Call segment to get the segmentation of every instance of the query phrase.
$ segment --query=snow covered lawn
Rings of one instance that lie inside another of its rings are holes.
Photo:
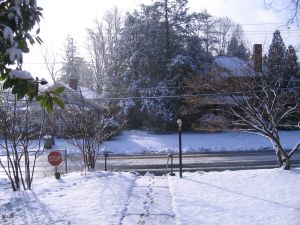
[[[272,148],[270,142],[266,139],[258,135],[239,132],[221,132],[219,133],[183,133],[182,138],[183,152],[223,151],[234,151],[257,150],[268,149]],[[178,133],[170,134],[153,134],[145,131],[135,130],[123,131],[119,136],[118,136],[109,141],[105,142],[102,150],[109,151],[118,154],[164,153],[177,152],[178,150]],[[299,141],[300,135],[300,131],[280,131],[280,136],[283,146],[290,149]],[[62,148],[66,148],[69,153],[78,153],[79,151],[73,146],[69,144],[63,139],[56,139],[56,144],[53,148],[61,149]]]
[[[300,169],[294,169],[290,171],[286,171],[279,169],[261,170],[184,173],[183,179],[167,176],[162,177],[152,176],[138,176],[128,173],[97,172],[84,175],[77,173],[73,173],[63,176],[61,180],[56,180],[52,177],[35,180],[33,191],[19,192],[11,192],[4,179],[0,180],[0,224],[37,224],[41,225],[66,224],[131,225],[136,224],[169,225],[199,225],[203,224],[212,225],[243,225],[247,224],[260,225],[300,225]]]

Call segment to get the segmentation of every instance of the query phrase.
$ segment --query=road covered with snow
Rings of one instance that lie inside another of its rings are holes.
[[[128,225],[130,224],[181,225],[221,224],[226,225],[262,224],[275,225],[281,224],[290,225],[300,225],[300,168],[289,171],[278,169],[236,171],[184,173],[182,180],[177,176],[153,176],[149,174],[138,176],[132,173],[98,172],[84,174],[76,172],[65,175],[59,180],[49,177],[35,180],[32,191],[11,192],[5,179],[0,179],[0,224],[27,224],[40,224],[44,225],[63,224]]]

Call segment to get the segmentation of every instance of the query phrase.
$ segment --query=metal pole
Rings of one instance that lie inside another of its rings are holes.
[[[105,160],[105,171],[107,171],[107,159],[108,153],[106,153],[104,154]]]
[[[170,174],[171,176],[175,176],[175,173],[173,171],[173,154],[170,154],[171,162],[171,173]]]
[[[173,174],[173,155],[172,154],[170,155],[171,159],[171,174]]]
[[[180,178],[182,178],[182,140],[181,136],[182,132],[181,128],[179,128],[179,165],[180,169],[179,167],[180,171],[179,171],[180,173]]]
[[[66,173],[68,173],[67,160],[68,160],[67,157],[67,149],[65,149],[65,169]]]

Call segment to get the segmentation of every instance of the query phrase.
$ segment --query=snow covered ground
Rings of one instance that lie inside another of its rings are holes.
[[[261,170],[184,173],[184,178],[166,176],[160,177],[150,176],[138,176],[128,173],[96,172],[85,175],[78,173],[72,173],[64,176],[59,181],[52,178],[44,178],[36,180],[32,191],[12,192],[4,179],[0,179],[0,224],[15,224],[19,225],[38,224],[42,225],[65,224],[130,225],[136,224],[167,225],[220,225],[243,225],[247,224],[258,225],[300,225],[300,169],[294,169],[290,171],[286,171],[279,169]]]
[[[183,133],[182,136],[183,152],[223,151],[234,151],[255,150],[270,149],[272,147],[269,141],[263,137],[253,134],[237,132],[221,132],[219,133]],[[118,154],[164,153],[178,152],[178,134],[153,134],[145,131],[135,130],[131,130],[129,131],[124,131],[118,136],[109,141],[105,142],[102,150],[109,151]],[[300,131],[281,131],[280,135],[284,148],[291,148],[300,140]],[[70,154],[78,153],[78,150],[63,139],[56,139],[56,144],[53,148],[61,149],[66,148]]]
[[[263,225],[300,225],[300,168],[289,171],[285,171],[280,169],[237,171],[185,173],[183,178],[167,176],[140,176],[130,173],[95,172],[87,174],[77,173],[65,174],[59,181],[51,177],[37,178],[34,182],[32,191],[26,191],[12,192],[6,179],[0,177],[0,225],[23,225],[33,224],[48,225],[59,224],[130,225],[136,224],[167,225],[220,225],[242,225],[246,224]],[[206,151],[231,151],[258,150],[271,148],[270,142],[260,136],[235,132],[197,134],[183,133],[183,148],[185,152]],[[142,131],[125,131],[119,136],[104,143],[103,150],[119,153],[154,153],[178,151],[178,134],[157,135]],[[281,139],[285,148],[291,148],[298,140],[300,136],[300,131],[280,132]],[[54,148],[67,148],[69,153],[79,153],[74,147],[62,139],[57,139]]]

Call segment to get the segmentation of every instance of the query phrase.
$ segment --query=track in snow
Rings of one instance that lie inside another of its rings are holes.
[[[121,218],[120,225],[146,225],[150,224],[161,225],[175,225],[175,215],[172,208],[172,197],[169,189],[168,180],[166,176],[159,177],[151,176],[141,176],[137,178],[133,187],[132,191],[125,209],[123,214]]]

